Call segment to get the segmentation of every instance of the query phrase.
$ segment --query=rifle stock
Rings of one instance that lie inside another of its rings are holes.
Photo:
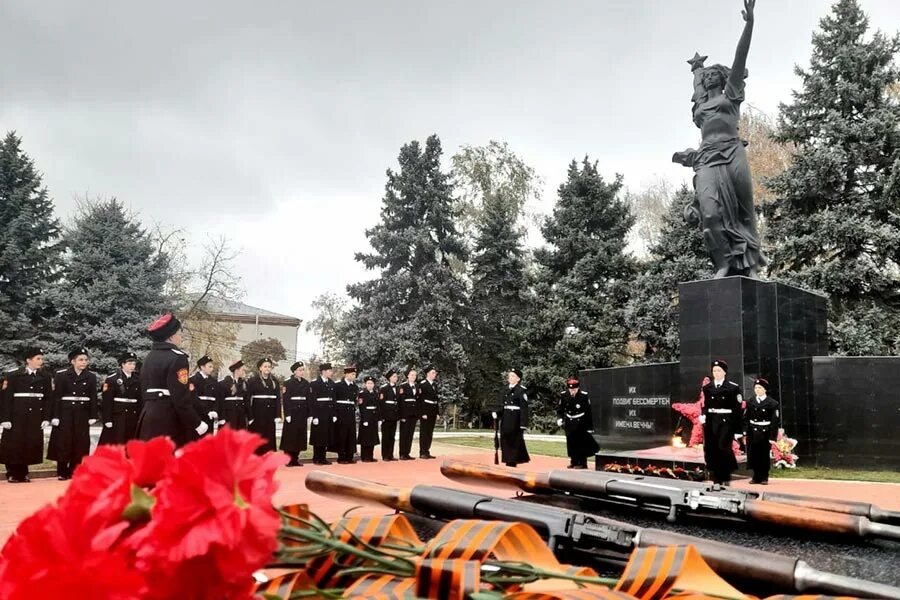
[[[503,466],[495,466],[450,459],[444,459],[441,465],[441,472],[450,479],[484,487],[517,488],[534,493],[545,493],[553,491],[545,473],[530,472]]]
[[[305,481],[308,489],[321,495],[340,499],[351,498],[381,505],[398,511],[416,512],[410,502],[410,490],[357,479],[320,471],[314,471],[308,474]]]

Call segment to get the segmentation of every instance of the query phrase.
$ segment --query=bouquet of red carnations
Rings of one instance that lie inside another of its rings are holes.
[[[130,442],[125,446],[100,446],[77,470],[64,496],[24,520],[0,552],[0,598],[7,600],[72,597],[117,600],[146,599],[253,598],[254,590],[253,572],[265,566],[278,546],[277,535],[282,522],[271,501],[277,486],[273,473],[289,459],[284,453],[254,454],[263,441],[257,434],[225,428],[216,435],[206,437],[177,451],[167,438]]]

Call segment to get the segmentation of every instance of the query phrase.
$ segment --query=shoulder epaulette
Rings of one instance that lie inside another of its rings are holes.
[[[186,356],[186,353],[180,350],[175,348],[171,348],[171,351],[177,354]]]
[[[422,384],[426,383],[427,379],[424,379],[419,382],[419,385],[424,385]]]
[[[579,390],[579,395],[587,395],[587,392],[583,391],[584,390]]]
[[[56,373],[62,373],[67,371],[68,369],[69,368],[64,368],[56,371]]]
[[[525,386],[520,386],[520,387],[523,391],[529,389]]]

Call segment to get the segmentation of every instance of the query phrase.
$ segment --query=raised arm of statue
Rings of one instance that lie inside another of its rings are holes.
[[[742,13],[745,25],[737,46],[734,60],[730,76],[730,82],[734,88],[739,89],[745,76],[746,65],[746,61],[751,41],[754,19],[755,0],[744,0],[744,9]]]

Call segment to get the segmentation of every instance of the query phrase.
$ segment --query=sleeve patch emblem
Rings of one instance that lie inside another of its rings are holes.
[[[188,382],[188,369],[183,368],[183,369],[178,370],[177,374],[178,380],[182,385],[186,385]]]

